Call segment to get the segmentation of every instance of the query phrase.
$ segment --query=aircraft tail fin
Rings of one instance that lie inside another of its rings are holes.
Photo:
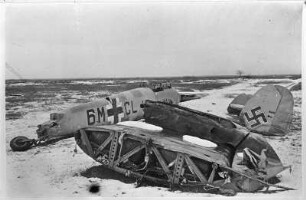
[[[249,130],[260,133],[266,135],[284,135],[288,132],[290,124],[291,124],[293,115],[293,108],[294,104],[293,97],[291,93],[287,88],[277,85],[267,85],[256,92],[253,97],[248,100],[245,105],[241,111],[239,116],[240,120]]]

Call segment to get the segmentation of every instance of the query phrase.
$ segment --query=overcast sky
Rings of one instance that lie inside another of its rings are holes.
[[[5,23],[5,42],[6,78],[69,78],[108,77],[177,76],[234,75],[239,68],[247,74],[257,75],[262,74],[296,74],[301,73],[301,45],[302,2],[259,2],[237,3],[222,2],[164,3],[127,3],[71,4],[6,4]]]

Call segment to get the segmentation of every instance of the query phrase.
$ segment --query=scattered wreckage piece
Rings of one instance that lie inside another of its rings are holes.
[[[46,145],[65,138],[73,137],[74,134],[78,129],[89,126],[96,126],[108,124],[115,124],[121,121],[125,121],[138,120],[143,118],[143,111],[140,106],[145,100],[164,101],[171,103],[176,104],[182,101],[190,100],[196,98],[195,96],[191,96],[187,99],[186,99],[188,95],[181,94],[171,87],[170,83],[156,83],[148,87],[142,87],[133,89],[109,96],[100,100],[83,104],[66,109],[59,113],[50,113],[50,120],[39,125],[37,131],[36,131],[38,139],[29,139],[23,136],[16,137],[11,140],[10,145],[13,151],[24,151],[29,149],[33,146]]]
[[[268,85],[263,87],[259,90],[252,96],[244,94],[238,96],[229,104],[228,109],[229,114],[235,114],[239,115],[239,119],[242,125],[243,125],[250,130],[261,134],[271,136],[273,135],[282,136],[288,133],[292,121],[293,115],[293,110],[294,102],[293,97],[290,91],[286,88],[282,86],[276,85]]]
[[[235,155],[235,149],[227,145],[219,145],[216,147],[204,147],[189,142],[183,141],[179,135],[174,135],[164,130],[160,132],[152,131],[144,129],[119,125],[106,125],[95,127],[89,127],[81,129],[75,134],[75,138],[78,145],[85,153],[104,166],[127,176],[136,178],[138,187],[143,180],[154,182],[174,189],[195,188],[199,191],[217,193],[227,195],[234,195],[238,192],[254,192],[264,188],[275,187],[281,190],[289,190],[293,188],[284,187],[268,183],[269,178],[262,172],[257,171],[260,168],[252,169],[246,167],[234,169],[232,166],[233,159]],[[249,161],[247,156],[245,161]]]
[[[191,100],[200,99],[201,97],[196,94],[192,94],[182,93],[180,95],[181,99],[180,97],[180,102],[190,101]]]
[[[303,89],[302,88],[302,80],[301,78],[299,79],[293,80],[293,82],[287,85],[286,88],[291,91],[295,91]]]
[[[184,135],[188,135],[211,141],[219,145],[225,145],[230,146],[239,152],[242,152],[247,147],[260,156],[265,148],[266,150],[265,154],[268,156],[267,160],[269,164],[267,169],[274,171],[272,174],[276,174],[283,170],[283,166],[278,156],[274,150],[266,140],[261,135],[248,131],[244,128],[238,128],[234,123],[227,119],[207,113],[202,112],[177,105],[173,105],[161,102],[156,102],[147,100],[142,106],[144,107],[144,116],[145,122],[161,127],[166,130],[182,137]]]

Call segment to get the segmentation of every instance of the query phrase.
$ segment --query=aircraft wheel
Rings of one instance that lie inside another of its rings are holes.
[[[33,143],[31,140],[26,137],[22,136],[18,136],[14,138],[10,141],[10,146],[13,151],[25,151],[31,148],[31,147]]]

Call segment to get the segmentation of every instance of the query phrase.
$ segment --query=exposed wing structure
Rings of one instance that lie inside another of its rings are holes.
[[[233,195],[237,192],[254,192],[266,187],[276,187],[283,190],[291,188],[270,184],[269,180],[285,169],[277,155],[273,149],[262,136],[237,129],[230,121],[217,116],[162,102],[148,101],[143,105],[146,124],[136,124],[132,122],[132,126],[108,125],[80,129],[75,135],[76,142],[85,153],[104,166],[127,176],[136,178],[139,187],[142,180],[149,180],[169,187],[173,189],[186,187],[190,189],[196,188],[198,192],[215,192],[228,195]],[[185,140],[187,135],[204,139],[205,145]],[[233,163],[238,152],[242,152],[244,156],[239,166]],[[158,130],[154,127],[150,127],[147,123],[163,128]]]

